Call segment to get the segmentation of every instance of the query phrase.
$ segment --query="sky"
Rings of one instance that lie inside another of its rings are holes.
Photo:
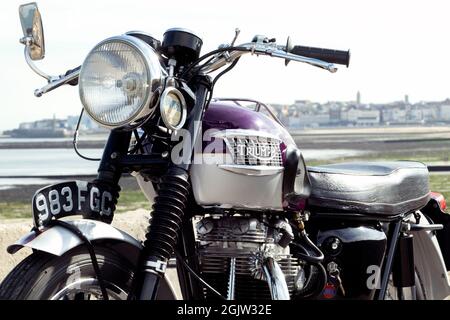
[[[231,43],[236,26],[241,30],[237,43],[249,42],[256,33],[274,37],[280,45],[290,36],[294,44],[345,50],[351,49],[350,68],[343,66],[334,74],[308,65],[292,62],[285,68],[283,60],[266,57],[244,56],[236,67],[216,84],[214,96],[252,98],[268,103],[290,103],[304,99],[321,102],[354,100],[357,90],[361,92],[362,102],[386,102],[402,100],[407,93],[411,102],[427,100],[443,100],[450,97],[450,4],[448,0],[397,1],[387,0],[318,0],[310,1],[298,0],[256,1],[230,0],[224,1],[202,0],[140,1],[95,0],[87,1],[37,0],[43,20],[46,44],[46,58],[36,64],[48,74],[57,75],[81,64],[90,49],[103,39],[132,30],[144,30],[160,40],[166,28],[183,27],[195,31],[204,41],[202,53],[215,49],[222,43]],[[17,7],[27,1],[3,0],[0,4],[0,83],[1,104],[0,131],[15,128],[21,122],[78,114],[81,108],[77,87],[64,86],[39,98],[33,96],[34,89],[46,85],[45,81],[30,70],[23,57],[23,47],[18,41],[22,34]]]

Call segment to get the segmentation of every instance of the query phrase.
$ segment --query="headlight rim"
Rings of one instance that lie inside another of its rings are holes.
[[[124,127],[130,125],[146,116],[150,116],[156,109],[156,104],[153,98],[154,98],[158,88],[163,82],[165,77],[167,76],[160,63],[157,52],[148,44],[139,38],[124,34],[124,35],[113,36],[105,39],[96,44],[89,52],[83,62],[80,71],[79,96],[84,109],[93,120],[99,124],[107,128],[112,129]],[[81,81],[83,72],[85,69],[86,61],[96,49],[108,43],[112,43],[117,42],[122,43],[131,47],[135,50],[143,60],[147,78],[148,89],[146,90],[143,102],[127,119],[113,124],[110,122],[106,122],[100,119],[89,110],[86,106],[87,104],[83,92],[83,86]],[[149,107],[153,100],[154,108]],[[147,111],[149,108],[154,110]]]
[[[187,106],[186,101],[183,95],[180,90],[173,86],[167,86],[163,91],[160,97],[159,108],[161,118],[166,128],[171,130],[176,131],[182,128],[184,125],[186,121],[187,115]],[[169,93],[175,93],[175,94],[180,100],[182,111],[181,119],[178,125],[174,126],[170,123],[166,117],[165,113],[163,111],[163,102]]]

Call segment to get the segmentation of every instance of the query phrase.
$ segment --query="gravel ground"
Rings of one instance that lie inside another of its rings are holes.
[[[11,219],[7,220],[0,220],[0,283],[8,273],[22,260],[31,253],[31,250],[27,248],[23,248],[13,255],[9,254],[6,250],[7,246],[13,243],[27,233],[28,233],[32,226],[31,219]],[[148,221],[149,213],[147,210],[140,209],[117,215],[116,214],[112,225],[119,229],[128,233],[138,239],[144,239],[144,236]],[[174,286],[175,292],[178,299],[182,298],[177,280],[176,269],[168,269],[166,275]]]
[[[8,254],[6,251],[7,246],[13,243],[25,234],[29,232],[32,226],[32,222],[31,219],[10,219],[6,220],[0,220],[0,281],[4,278],[9,271],[19,262],[31,252],[26,248],[22,249],[13,255]],[[113,222],[114,226],[122,230],[139,239],[143,239],[149,215],[148,210],[138,210],[116,215]]]

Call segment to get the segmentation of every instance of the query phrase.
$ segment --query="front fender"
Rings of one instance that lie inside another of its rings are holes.
[[[59,225],[55,225],[40,232],[32,231],[25,235],[7,248],[8,253],[13,254],[25,247],[49,253],[58,256],[62,255],[74,248],[83,244],[81,240],[69,230]],[[80,220],[64,221],[74,226],[84,234],[91,242],[102,241],[115,244],[114,249],[137,265],[139,258],[139,254],[143,247],[141,243],[129,234],[103,222],[85,219],[78,219]],[[176,273],[175,275],[166,274],[161,283],[157,299],[160,300],[174,300],[181,297],[174,292],[176,292],[169,278],[175,277],[175,282],[177,279]],[[172,273],[172,269],[167,271]]]
[[[46,252],[55,255],[60,256],[83,243],[81,239],[62,226],[57,225],[40,232],[32,231],[21,238],[7,248],[8,253],[13,254],[24,247],[28,247],[32,249]],[[103,240],[113,240],[127,243],[134,247],[140,251],[143,245],[137,240],[125,232],[117,229],[108,224],[94,220],[80,219],[66,222],[74,226],[82,232],[90,241]]]

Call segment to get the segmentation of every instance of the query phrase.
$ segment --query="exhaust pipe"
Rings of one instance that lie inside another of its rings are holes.
[[[276,261],[273,258],[269,257],[265,259],[262,267],[268,283],[271,294],[272,300],[290,300],[290,296],[285,277],[280,267]]]

